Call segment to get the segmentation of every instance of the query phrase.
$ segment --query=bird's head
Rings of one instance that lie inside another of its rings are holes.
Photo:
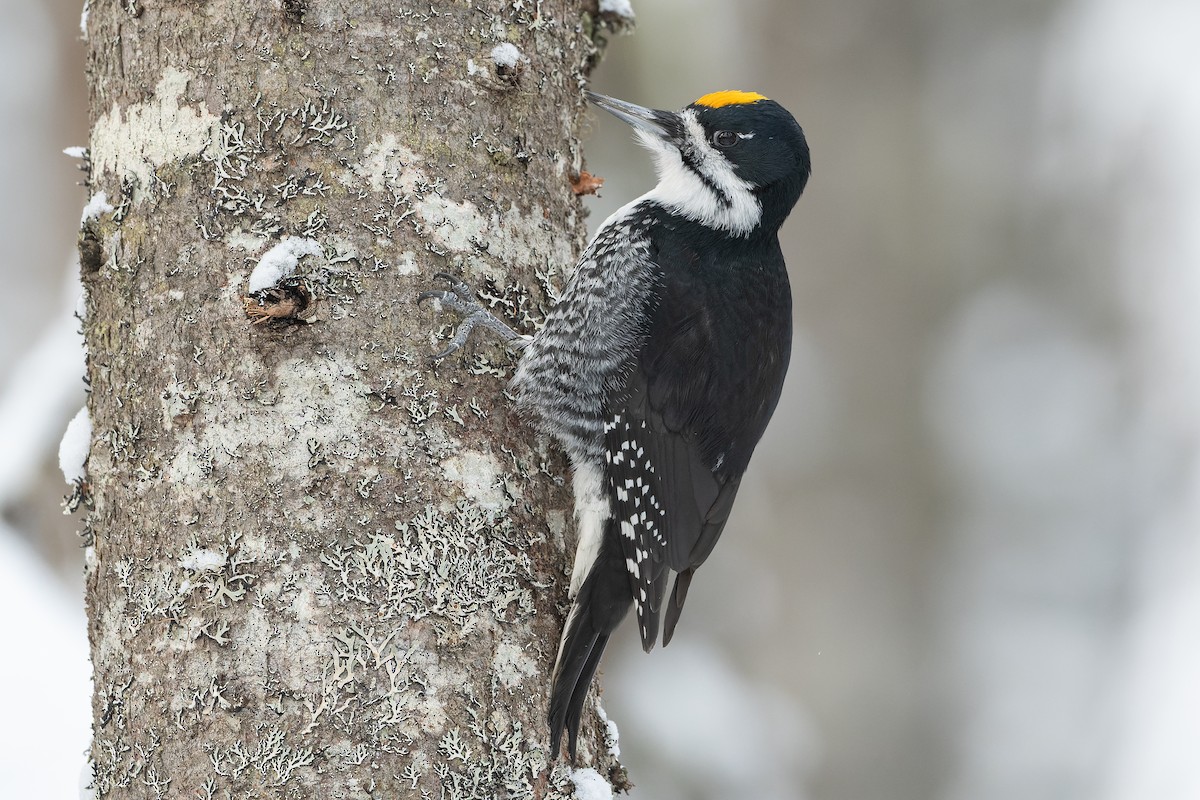
[[[708,226],[742,237],[758,231],[776,232],[803,190],[811,170],[809,150],[802,130],[790,113],[776,102],[754,92],[722,91],[703,96],[678,112],[650,109],[588,91],[589,100],[633,126],[639,141],[653,153],[660,182],[650,196],[674,212]]]

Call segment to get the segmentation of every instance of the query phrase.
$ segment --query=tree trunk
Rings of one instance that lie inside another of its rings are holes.
[[[565,581],[574,544],[564,458],[516,417],[502,393],[515,359],[483,336],[436,368],[426,361],[455,321],[415,302],[439,270],[462,275],[520,330],[536,327],[584,241],[583,213],[571,185],[580,173],[581,85],[599,52],[595,0],[470,1],[296,0],[244,4],[228,0],[93,2],[86,20],[91,109],[91,192],[104,192],[80,233],[93,430],[84,491],[90,501],[87,594],[94,677],[94,787],[97,797],[245,798],[262,797],[498,798],[570,796],[570,771],[548,753],[547,688],[565,608]],[[581,760],[620,782],[620,770],[605,746],[605,727],[592,710],[581,738]],[[249,298],[248,278],[266,252],[283,279]]]

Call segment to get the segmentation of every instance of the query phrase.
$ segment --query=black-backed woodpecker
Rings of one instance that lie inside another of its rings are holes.
[[[802,129],[781,105],[755,92],[725,91],[705,95],[679,112],[649,109],[590,92],[589,100],[633,126],[638,139],[652,154],[659,179],[655,188],[616,211],[597,231],[543,327],[532,338],[519,335],[480,306],[467,285],[446,275],[452,290],[424,292],[465,316],[445,356],[462,345],[476,324],[498,332],[521,356],[512,385],[519,407],[565,448],[572,465],[578,543],[568,595],[572,602],[553,673],[550,718],[552,753],[557,755],[565,728],[573,761],[584,701],[609,637],[632,605],[645,651],[655,646],[662,617],[664,646],[671,640],[693,576],[712,550],[727,521],[742,476],[776,406],[789,361],[791,337],[791,291],[777,232],[801,195],[810,173],[810,154]],[[671,572],[676,575],[669,599],[665,589]]]

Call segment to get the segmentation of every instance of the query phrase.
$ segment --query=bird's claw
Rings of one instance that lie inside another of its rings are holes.
[[[444,350],[429,357],[436,364],[459,349],[465,344],[475,326],[492,316],[476,299],[470,286],[459,278],[444,272],[434,274],[434,278],[449,283],[450,291],[440,290],[423,291],[418,297],[418,304],[428,300],[435,300],[463,316],[448,347]]]
[[[434,299],[462,314],[468,315],[481,308],[469,285],[460,279],[447,273],[440,272],[435,274],[434,278],[446,281],[450,287],[450,291],[440,290],[431,290],[422,292],[418,297],[418,304],[428,300]]]

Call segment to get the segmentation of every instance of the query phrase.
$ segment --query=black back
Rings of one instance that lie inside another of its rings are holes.
[[[652,228],[651,258],[658,273],[644,341],[623,372],[624,383],[608,411],[627,421],[653,470],[649,491],[662,518],[656,525],[634,527],[634,537],[620,537],[628,558],[651,557],[633,584],[644,648],[650,650],[656,639],[668,568],[688,575],[708,557],[726,522],[742,476],[778,402],[791,350],[791,293],[783,257],[774,233],[738,240],[658,210],[661,217]],[[614,517],[619,521],[643,510],[630,497],[623,501],[614,492]],[[609,468],[609,482],[615,490],[633,475],[627,461]],[[623,425],[608,432],[610,450],[628,435]],[[668,616],[667,639],[678,612]]]

